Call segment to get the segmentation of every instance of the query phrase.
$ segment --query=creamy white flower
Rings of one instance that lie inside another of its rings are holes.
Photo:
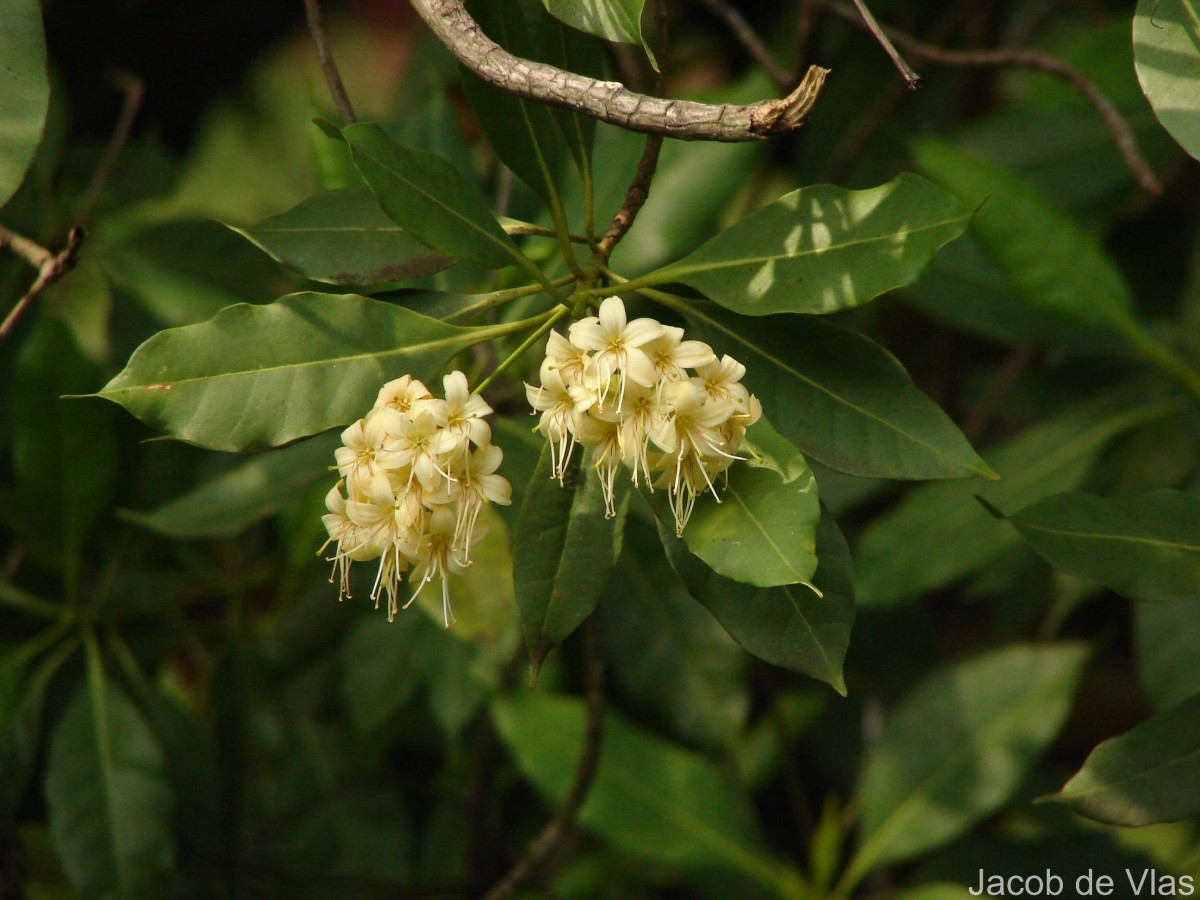
[[[477,447],[483,446],[491,441],[491,428],[483,418],[494,411],[480,395],[470,393],[466,376],[460,371],[454,371],[443,378],[445,397],[445,409],[446,421],[443,426],[465,443],[466,439]]]
[[[416,583],[414,598],[428,581],[441,576],[445,622],[451,623],[448,577],[469,563],[469,551],[486,530],[477,520],[486,503],[511,504],[511,484],[497,472],[504,452],[490,443],[491,429],[483,418],[493,410],[482,398],[471,394],[465,375],[457,370],[444,377],[445,399],[433,397],[424,384],[408,375],[387,383],[379,392],[376,407],[342,433],[343,446],[334,452],[341,479],[326,497],[327,514],[322,519],[330,539],[320,550],[337,543],[330,560],[339,583],[339,599],[350,595],[349,573],[352,561],[379,560],[371,595],[378,607],[386,594],[389,620],[397,613],[399,584],[405,572],[415,566],[409,578]],[[585,354],[579,354],[579,366],[586,364]]]
[[[540,385],[526,385],[527,397],[535,413],[542,413],[537,429],[551,442],[551,474],[561,480],[575,444],[586,446],[602,486],[608,515],[615,513],[615,476],[621,465],[631,470],[632,484],[666,488],[678,531],[682,533],[699,495],[708,492],[720,503],[716,480],[737,458],[748,427],[761,416],[761,406],[741,383],[746,368],[727,355],[719,359],[705,342],[684,339],[684,329],[643,318],[628,323],[621,300],[611,297],[602,304],[598,316],[583,319],[569,327],[569,340],[551,331],[540,373]]]
[[[478,516],[486,503],[491,502],[509,506],[512,501],[512,488],[507,479],[496,473],[503,459],[503,451],[495,445],[487,444],[472,452],[454,472],[459,492],[459,508],[454,537],[455,545],[462,548],[463,563],[469,563],[469,548],[476,542],[475,531]]]
[[[414,416],[407,416],[403,418],[398,432],[376,452],[376,461],[388,468],[411,467],[411,476],[416,478],[425,489],[435,490],[439,478],[453,480],[445,468],[449,458],[458,448],[459,440],[455,435],[439,425],[434,412],[428,409],[422,409]]]
[[[424,384],[408,375],[404,375],[400,378],[390,381],[383,386],[378,393],[375,407],[388,407],[402,413],[407,413],[411,410],[413,403],[432,398],[432,394]]]
[[[654,366],[642,347],[662,334],[662,325],[654,319],[644,317],[628,322],[623,301],[618,297],[609,297],[602,302],[598,316],[585,318],[569,326],[570,342],[580,349],[593,352],[591,363],[595,368],[594,383],[601,392],[601,406],[606,398],[608,377],[615,374],[619,380],[618,405],[628,379],[644,386],[652,386],[656,380]]]
[[[708,344],[695,340],[683,340],[684,328],[663,325],[661,335],[645,345],[644,351],[650,359],[661,382],[681,380],[687,377],[686,369],[699,367],[710,363],[717,358]]]
[[[437,577],[441,581],[444,621],[446,628],[454,621],[449,598],[449,574],[462,574],[466,564],[458,556],[460,549],[455,543],[456,517],[448,507],[440,506],[432,511],[426,528],[419,536],[408,558],[414,563],[410,579],[418,584],[404,607],[411,605],[426,585]]]

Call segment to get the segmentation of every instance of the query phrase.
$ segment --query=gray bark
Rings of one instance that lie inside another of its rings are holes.
[[[459,61],[485,81],[505,91],[527,99],[575,110],[630,130],[688,140],[735,142],[757,140],[790,132],[801,125],[814,103],[829,70],[811,65],[798,87],[785,98],[740,105],[725,104],[715,105],[659,98],[633,92],[616,82],[602,81],[513,55],[488,38],[458,0],[411,0],[412,6]]]

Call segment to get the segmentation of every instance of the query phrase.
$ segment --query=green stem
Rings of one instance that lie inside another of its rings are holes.
[[[565,305],[566,301],[559,293],[556,286],[540,268],[520,250],[516,249],[512,255],[517,265],[534,279],[557,303]]]
[[[66,610],[65,607],[52,603],[7,583],[0,583],[0,604],[46,619],[60,619]]]
[[[530,236],[550,238],[558,238],[559,234],[557,230],[504,216],[501,220],[502,227],[509,236]],[[573,243],[586,244],[590,243],[589,238],[582,235],[569,234],[568,238]]]
[[[477,301],[444,317],[442,321],[449,323],[461,319],[478,312],[515,300],[545,292],[543,285],[539,284],[534,284],[482,294]],[[567,275],[550,282],[555,287],[563,287],[574,281],[574,276]]]
[[[503,372],[518,359],[560,320],[570,313],[570,309],[560,306],[550,312],[538,328],[531,334],[506,358],[474,389],[473,393],[480,394]]]

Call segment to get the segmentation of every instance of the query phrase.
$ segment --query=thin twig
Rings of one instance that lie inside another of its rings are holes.
[[[748,104],[708,104],[647,96],[626,89],[622,84],[599,80],[510,54],[486,36],[464,8],[461,0],[409,0],[434,34],[462,64],[488,83],[516,96],[581,112],[630,130],[688,140],[709,140],[727,142],[753,141],[788,133],[801,126],[815,102],[829,70],[812,65],[798,86],[785,98]]]
[[[74,217],[75,225],[86,228],[95,204],[108,181],[129,138],[144,96],[144,81],[127,71],[116,70],[108,74],[108,80],[124,94],[123,105],[105,150],[84,193]]]
[[[528,844],[524,853],[499,882],[484,896],[484,900],[501,900],[508,897],[542,866],[561,845],[586,798],[598,768],[603,737],[605,704],[603,663],[599,652],[596,620],[594,615],[583,624],[582,630],[587,715],[583,743],[571,791],[558,811],[537,836]]]
[[[909,89],[914,90],[918,88],[921,80],[919,75],[911,68],[897,50],[890,39],[888,34],[879,24],[863,0],[852,0],[864,24],[880,44],[904,79]]]
[[[716,16],[724,22],[734,37],[777,86],[784,90],[788,89],[793,82],[792,76],[777,60],[758,34],[738,9],[729,4],[726,0],[703,0],[704,5]]]
[[[319,0],[304,0],[308,27],[315,46],[330,93],[340,116],[346,125],[355,123],[357,119],[330,48],[325,33]]]
[[[66,247],[56,255],[34,242],[0,225],[0,247],[7,246],[39,270],[37,276],[25,295],[20,298],[0,325],[0,340],[7,336],[29,305],[51,284],[71,268],[83,238],[83,229],[76,227],[70,231]]]
[[[987,50],[951,50],[927,43],[895,29],[886,27],[883,32],[908,53],[938,64],[982,68],[1019,67],[1035,69],[1057,77],[1076,89],[1099,113],[1127,167],[1143,190],[1155,195],[1162,194],[1162,185],[1140,152],[1135,135],[1126,120],[1104,93],[1076,68],[1057,58],[1034,49],[1002,48]],[[825,7],[847,21],[858,22],[858,15],[847,6],[834,0],[826,0]]]
[[[648,198],[651,183],[655,174],[663,142],[663,136],[653,134],[648,136],[634,176],[623,201],[598,244],[594,259],[602,265],[607,262],[615,246],[625,235]],[[658,54],[661,61],[655,88],[658,95],[664,95],[666,86],[665,75],[669,45],[669,19],[665,0],[660,0],[656,5],[656,20],[658,35]]]

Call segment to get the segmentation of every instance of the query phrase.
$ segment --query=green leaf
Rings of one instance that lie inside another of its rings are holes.
[[[43,693],[39,686],[27,675],[28,652],[22,647],[11,648],[6,646],[0,652],[0,770],[6,774],[0,781],[0,823],[7,825],[14,821],[34,768],[41,738]]]
[[[699,499],[683,535],[689,551],[701,559],[718,574],[735,581],[762,587],[797,584],[808,585],[816,568],[815,536],[821,509],[812,472],[788,482],[770,468],[735,465],[729,470],[727,483],[720,491],[719,504],[709,494]],[[653,495],[658,511],[665,512],[665,497],[658,491]]]
[[[83,894],[93,896],[141,897],[162,895],[162,878],[173,867],[172,801],[162,749],[140,712],[115,685],[106,681],[96,652],[90,652],[87,683],[73,697],[50,739],[45,782],[48,823],[62,864],[73,886]]]
[[[89,530],[107,508],[116,478],[117,456],[111,411],[93,402],[63,398],[64,394],[94,390],[102,373],[77,352],[62,321],[44,315],[21,349],[7,391],[13,434],[13,464],[20,526],[40,551],[69,555],[79,548]]]
[[[1071,217],[1054,207],[1026,182],[1011,173],[971,157],[940,141],[929,139],[918,142],[912,150],[919,166],[928,177],[952,192],[970,207],[983,203],[971,222],[971,232],[991,259],[1017,288],[1024,302],[1042,312],[1091,328],[1122,333],[1137,324],[1130,291],[1116,265],[1096,240],[1081,229]]]
[[[770,146],[765,142],[666,141],[661,149],[652,188],[626,237],[613,250],[612,269],[636,277],[691,253],[728,222],[729,207],[738,197]],[[616,197],[597,197],[602,213],[610,202],[614,211],[623,200],[628,180],[635,169],[644,141],[641,135],[606,128],[597,155],[597,169],[612,162],[600,155],[611,156],[612,145],[618,141],[628,142],[633,150],[628,161],[619,160],[615,168],[624,174],[624,183],[616,185]],[[753,102],[771,94],[774,86],[760,73],[754,73],[721,91],[693,98],[716,104]]]
[[[1156,710],[1162,711],[1200,691],[1200,655],[1195,652],[1200,643],[1200,604],[1138,602],[1135,606],[1136,655],[1140,682]]]
[[[1073,489],[1083,481],[1106,444],[1116,436],[1141,423],[1161,416],[1172,407],[1145,403],[1141,397],[1105,398],[1044,421],[987,456],[1002,480],[991,483],[977,481],[928,485],[913,489],[895,508],[874,520],[862,534],[856,547],[859,599],[862,606],[893,606],[955,582],[1019,543],[1018,534],[979,505],[976,495],[1000,509],[1019,509],[1057,491]]]
[[[950,478],[992,474],[947,415],[915,386],[895,357],[866,337],[814,317],[796,316],[750,320],[733,316],[701,301],[690,301],[683,311],[699,331],[698,336],[722,353],[729,353],[748,367],[744,382],[760,401],[766,415],[780,432],[807,456],[837,470],[866,477],[913,479]]]
[[[367,412],[381,384],[408,372],[422,381],[433,379],[456,353],[476,343],[527,327],[521,323],[475,328],[454,327],[397,306],[359,296],[300,293],[263,306],[240,304],[227,308],[208,322],[162,331],[144,343],[99,395],[119,404],[151,426],[185,441],[218,450],[239,451],[278,445],[357,420]]]
[[[1039,754],[1053,741],[1066,718],[1087,657],[1084,646],[1065,644],[1054,646],[1016,645],[979,656],[936,672],[922,681],[896,710],[867,761],[861,785],[862,820],[859,849],[849,867],[856,879],[880,865],[910,859],[954,839],[1007,801],[1019,787]]]
[[[419,277],[443,270],[454,263],[453,257],[435,253],[397,226],[380,208],[373,195],[366,188],[328,191],[312,197],[284,213],[269,218],[247,228],[227,226],[253,243],[280,263],[313,280],[338,285],[367,286]]]
[[[602,45],[576,29],[566,27],[557,19],[546,16],[541,24],[542,38],[542,60],[561,69],[599,80],[604,79],[605,65]],[[558,125],[568,150],[578,171],[590,180],[592,176],[591,158],[597,123],[595,118],[575,111],[552,107],[550,111]]]
[[[822,596],[809,587],[800,584],[760,588],[723,578],[688,551],[684,541],[675,537],[673,525],[659,524],[659,534],[670,562],[691,595],[705,606],[740,645],[764,661],[819,679],[845,695],[842,667],[855,613],[854,577],[848,549],[832,517],[823,516],[817,529],[816,550],[820,563],[814,581]]]
[[[766,415],[761,418],[748,428],[744,444],[746,451],[751,454],[750,465],[765,467],[779,474],[785,483],[807,479],[812,474],[806,461],[801,453],[773,427]]]
[[[333,452],[338,443],[334,436],[324,436],[260,454],[152,510],[143,512],[123,510],[120,517],[163,535],[175,538],[233,538],[255,522],[272,515],[323,479],[332,483],[328,468],[333,462]]]
[[[440,252],[490,268],[498,268],[515,264],[523,255],[502,228],[476,186],[451,164],[432,153],[409,149],[391,140],[377,125],[356,124],[344,128],[342,133],[351,148],[356,167],[386,214],[416,239]]]
[[[547,652],[571,634],[589,616],[602,596],[621,549],[621,538],[627,502],[625,482],[619,479],[616,486],[624,495],[618,501],[618,516],[606,519],[601,482],[596,473],[582,467],[577,454],[568,466],[562,484],[550,477],[552,452],[548,443],[542,451],[522,504],[513,540],[514,587],[534,680]]]
[[[416,639],[425,617],[411,609],[390,623],[382,613],[357,618],[343,646],[342,660],[344,673],[341,685],[342,698],[357,734],[369,737],[383,727],[417,692],[430,661],[430,644]]]
[[[604,656],[615,684],[637,709],[692,745],[728,747],[746,724],[750,705],[744,654],[719,624],[689,596],[661,553],[654,526],[639,516],[630,516],[623,553],[599,612]]]
[[[543,5],[555,17],[576,29],[612,41],[635,44],[641,44],[656,72],[658,67],[654,54],[643,36],[641,22],[645,0],[542,0]]]
[[[735,870],[773,888],[779,876],[778,864],[763,854],[746,794],[731,785],[719,769],[705,758],[636,729],[614,713],[606,714],[599,765],[591,788],[577,821],[626,853],[669,865],[704,870],[717,866]],[[563,803],[569,791],[583,740],[585,712],[580,700],[560,696],[529,693],[498,699],[491,709],[498,732],[522,773],[553,803]]]
[[[290,282],[281,279],[279,268],[246,241],[212,221],[170,220],[133,232],[105,250],[103,261],[105,271],[117,286],[129,292],[142,308],[160,322],[171,326],[193,324],[210,318],[223,308],[239,302],[266,302],[277,296]]]
[[[1011,516],[1009,520],[1036,552],[1062,571],[1098,582],[1127,597],[1143,600],[1200,600],[1200,497],[1178,491],[1160,490],[1134,496],[1103,498],[1081,494],[1060,494],[1048,498]]]
[[[1177,821],[1200,814],[1200,693],[1164,712],[1159,714],[1125,734],[1102,743],[1092,751],[1082,767],[1057,794],[1045,798],[1063,803],[1079,814],[1107,823],[1130,826]]]
[[[490,85],[464,67],[463,88],[493,151],[506,166],[548,203],[558,192],[554,177],[558,174],[563,153],[558,127],[547,105],[529,101]],[[508,0],[474,0],[467,7],[485,33],[504,48],[522,58],[535,58],[541,54],[535,51],[533,38],[519,4]]]
[[[783,312],[823,314],[862,304],[885,292],[915,280],[941,246],[963,233],[971,216],[952,195],[918,176],[905,173],[886,185],[863,191],[849,191],[826,184],[794,191],[724,230],[685,258],[635,280],[638,286],[676,282],[687,284],[733,312],[757,316]]]
[[[1135,66],[1139,82],[1161,124],[1189,154],[1200,159],[1200,5],[1194,0],[1139,0],[1133,22],[1133,39]]]
[[[0,59],[4,60],[3,76],[0,80],[0,119],[5,125],[0,131],[0,206],[4,205],[17,190],[34,158],[43,133],[49,103],[50,89],[47,71],[45,39],[42,24],[41,4],[36,0],[0,0],[0,19],[5,25],[0,31]]]

